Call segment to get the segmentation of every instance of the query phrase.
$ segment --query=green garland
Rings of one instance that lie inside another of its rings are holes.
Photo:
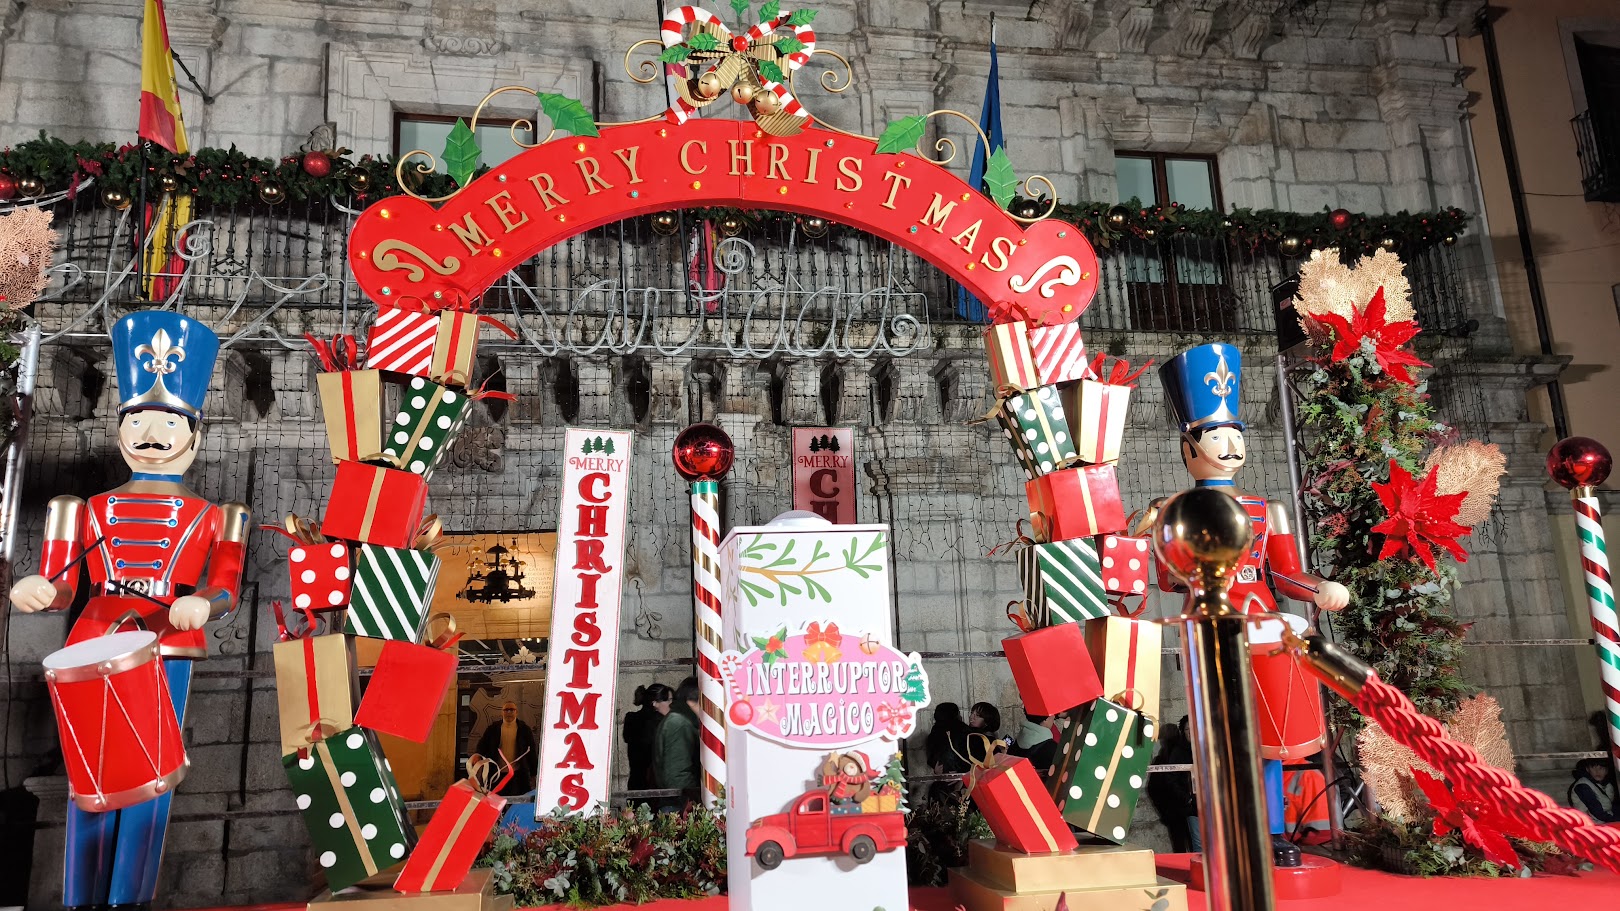
[[[1058,204],[1051,216],[1077,226],[1094,245],[1107,249],[1126,238],[1154,239],[1171,235],[1224,239],[1250,250],[1285,246],[1289,255],[1332,246],[1351,251],[1370,252],[1383,243],[1408,256],[1439,244],[1452,243],[1467,228],[1468,216],[1459,209],[1378,215],[1324,211],[1313,213],[1242,209],[1225,212],[1172,205],[1144,206],[1134,199],[1122,204],[1087,202]],[[399,193],[394,157],[351,156],[345,149],[314,153],[330,157],[330,173],[314,177],[303,168],[304,152],[276,159],[252,157],[234,148],[206,148],[181,157],[151,145],[147,153],[145,191],[147,199],[158,199],[167,182],[206,205],[239,205],[265,202],[266,187],[275,187],[287,202],[320,204],[333,200],[362,204]],[[137,145],[87,142],[70,143],[41,133],[39,137],[0,151],[0,176],[41,181],[43,193],[73,192],[87,178],[95,178],[96,192],[122,194],[124,200],[137,200],[141,193],[141,157]],[[806,218],[777,211],[708,207],[687,210],[687,220],[733,221],[739,230],[785,229]],[[424,196],[443,196],[456,190],[452,178],[434,172],[412,189]],[[1013,213],[1038,214],[1049,204],[1020,198],[1008,204]],[[832,221],[827,229],[837,237],[857,232]]]

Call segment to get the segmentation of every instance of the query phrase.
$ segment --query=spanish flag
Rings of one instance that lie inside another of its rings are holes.
[[[142,80],[138,131],[140,139],[152,142],[178,155],[188,154],[189,150],[162,0],[146,0],[143,29]],[[149,301],[166,300],[177,288],[179,274],[184,271],[184,261],[176,252],[179,242],[178,229],[191,221],[192,197],[178,194],[172,198],[146,207],[142,237],[146,238],[144,293]]]
[[[142,81],[139,123],[139,137],[155,143],[176,154],[188,154],[189,148],[185,130],[163,4],[160,0],[146,0],[143,30]]]

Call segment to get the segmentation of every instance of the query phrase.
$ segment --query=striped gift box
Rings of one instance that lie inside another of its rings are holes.
[[[1085,344],[1078,323],[1066,323],[1059,325],[1035,327],[1029,331],[1029,343],[1039,384],[1047,385],[1089,378],[1093,376],[1087,364]]]
[[[1025,597],[1033,614],[1038,618],[1044,618],[1047,626],[1110,616],[1110,609],[1094,541],[1088,537],[1026,546],[1019,554],[1019,566]]]
[[[347,614],[344,633],[371,638],[419,642],[425,627],[440,565],[438,558],[428,551],[392,548],[362,543],[359,552],[351,601]]]
[[[365,365],[367,369],[383,370],[425,377],[429,374],[440,321],[437,313],[415,311],[390,305],[384,304],[379,306],[378,314],[368,337]]]
[[[1024,322],[996,324],[984,333],[990,371],[992,388],[1015,387],[1020,390],[1033,388],[1040,385],[1037,375],[1030,344],[1030,330]]]

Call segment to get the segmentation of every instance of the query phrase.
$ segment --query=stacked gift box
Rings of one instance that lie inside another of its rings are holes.
[[[1065,894],[1068,907],[1123,907],[1145,895],[1169,899],[1158,907],[1185,907],[1185,891],[1155,878],[1150,852],[1125,845],[1135,807],[1144,789],[1157,724],[1161,641],[1160,628],[1127,608],[1128,598],[1144,603],[1151,571],[1147,537],[1130,534],[1116,473],[1133,384],[1145,369],[1100,355],[1088,358],[1078,324],[1034,325],[1014,319],[988,327],[985,337],[996,404],[993,414],[1025,476],[1031,530],[1002,548],[1018,565],[1023,597],[1008,607],[1017,631],[1002,643],[1026,713],[1057,717],[1060,750],[1053,770],[1038,769],[994,749],[964,778],[995,839],[976,846],[958,880],[958,900],[969,908],[1051,908]]]
[[[480,326],[511,333],[504,325],[467,307],[432,307],[402,303],[381,305],[363,351],[354,336],[310,340],[318,361],[317,388],[336,474],[318,521],[290,515],[279,530],[291,540],[288,555],[292,612],[275,605],[281,640],[273,647],[284,767],[330,890],[335,893],[401,865],[392,887],[403,894],[455,890],[466,880],[474,859],[504,807],[495,766],[475,768],[447,794],[418,840],[378,737],[379,733],[424,743],[456,673],[456,630],[449,614],[429,614],[439,569],[440,525],[427,511],[428,483],[459,435],[475,400],[509,395],[468,388]],[[349,636],[379,640],[376,663],[359,704]]]

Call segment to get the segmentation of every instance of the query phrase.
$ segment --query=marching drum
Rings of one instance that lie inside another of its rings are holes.
[[[1249,635],[1261,751],[1264,758],[1284,760],[1304,758],[1317,752],[1325,742],[1326,732],[1319,684],[1288,653],[1280,653],[1284,623],[1296,634],[1303,634],[1308,625],[1303,617],[1278,613],[1258,619],[1249,626]]]
[[[114,633],[65,647],[44,659],[45,677],[59,725],[59,735],[74,803],[87,812],[107,812],[134,805],[167,793],[184,778],[189,766],[158,647],[158,635],[147,630]]]

